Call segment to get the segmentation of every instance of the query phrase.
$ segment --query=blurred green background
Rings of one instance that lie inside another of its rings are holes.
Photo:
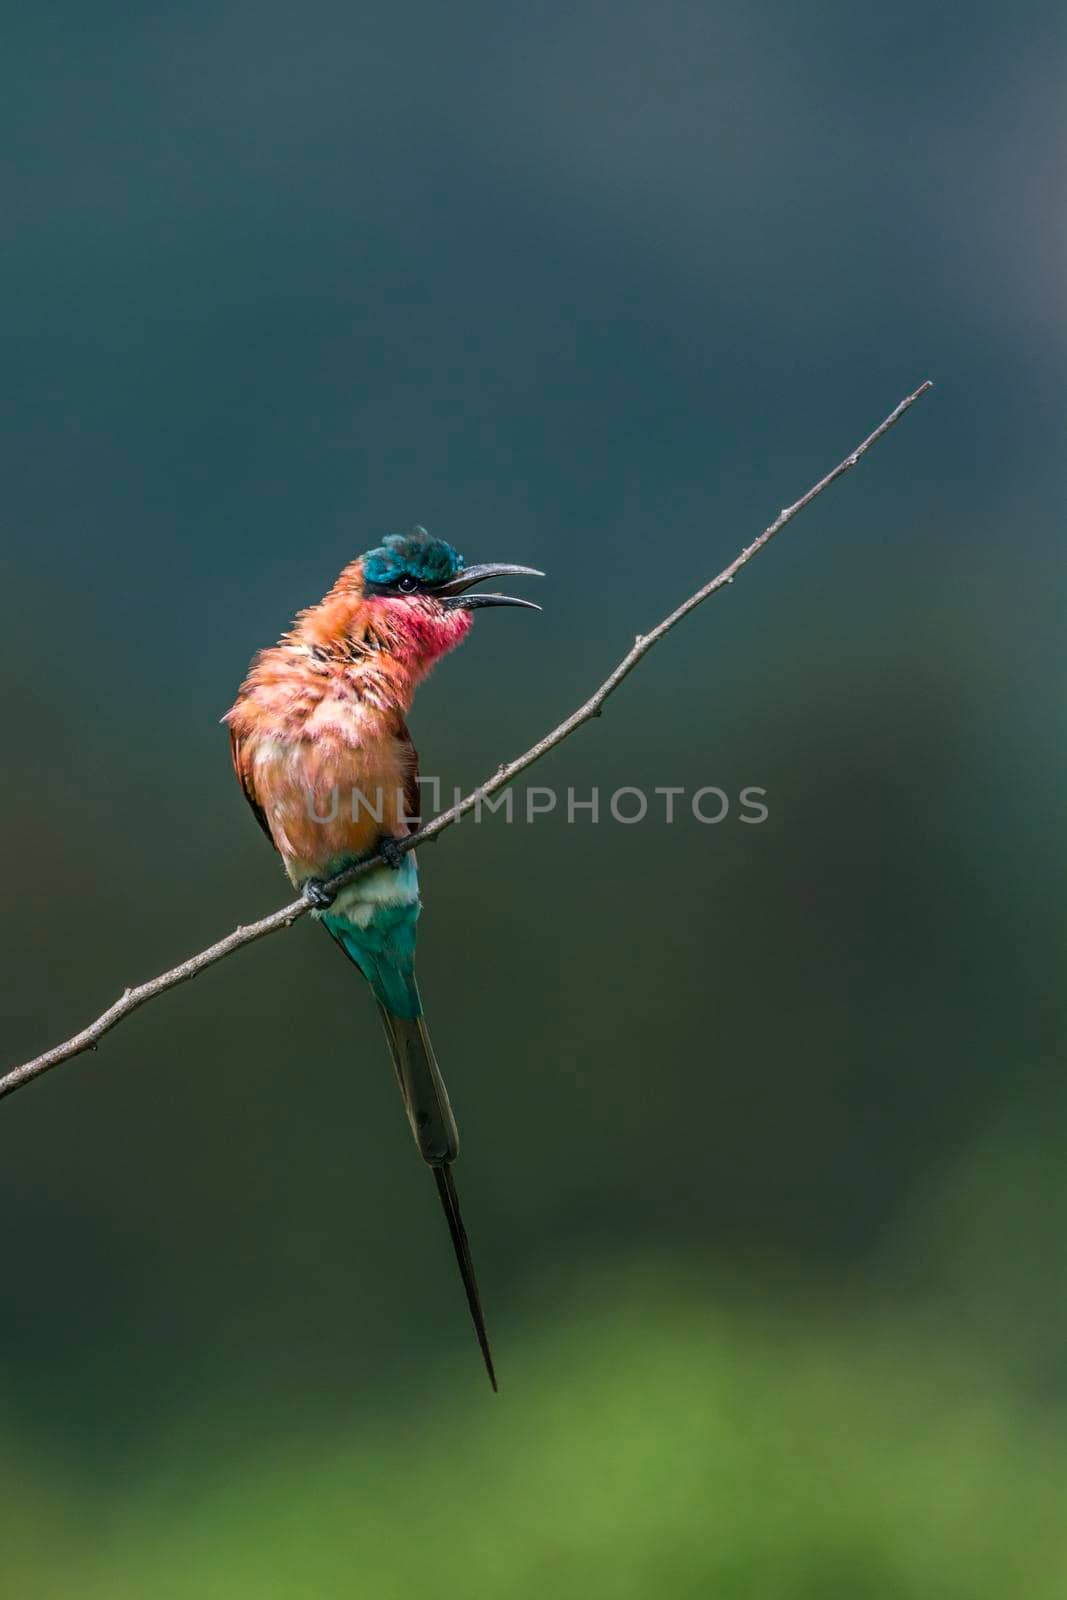
[[[5,1065],[71,1033],[120,991],[283,900],[287,888],[232,779],[221,717],[249,659],[361,549],[420,520],[469,555],[543,565],[544,617],[491,613],[420,695],[413,724],[425,771],[470,786],[568,712],[642,629],[718,568],[928,375],[938,386],[875,454],[643,665],[605,714],[530,775],[548,785],[766,787],[767,823],[463,825],[423,858],[422,988],[465,1138],[459,1176],[502,1379],[496,1401],[485,1384],[430,1183],[412,1148],[369,997],[308,922],[225,963],[0,1107],[0,1534],[5,1594],[23,1597],[585,1596],[864,1600],[1061,1596],[1067,1589],[1067,1206],[1063,967],[1061,131],[1062,29],[1056,6],[539,5],[76,6],[57,0],[10,18],[4,55],[3,723]]]

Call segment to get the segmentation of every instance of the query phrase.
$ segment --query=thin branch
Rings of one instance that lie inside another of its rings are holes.
[[[434,839],[486,798],[503,787],[601,711],[604,704],[647,653],[686,616],[724,586],[794,518],[835,481],[856,466],[869,449],[887,433],[932,385],[928,380],[906,397],[862,443],[793,504],[782,509],[778,517],[718,575],[696,591],[646,634],[637,634],[633,645],[598,689],[574,712],[517,759],[501,764],[487,781],[400,844],[401,851]],[[302,897],[251,924],[240,926],[223,939],[153,979],[126,990],[120,998],[90,1024],[68,1040],[0,1076],[0,1099],[58,1064],[94,1047],[103,1035],[146,1002],[193,977],[243,947],[290,926],[311,908]],[[331,879],[327,887],[336,891],[369,872],[381,858],[377,854]]]

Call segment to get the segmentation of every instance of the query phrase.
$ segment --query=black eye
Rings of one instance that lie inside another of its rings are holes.
[[[396,580],[396,586],[399,591],[405,593],[413,593],[418,587],[418,581],[411,573],[404,573]]]

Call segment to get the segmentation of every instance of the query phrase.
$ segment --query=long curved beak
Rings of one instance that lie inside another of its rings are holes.
[[[452,579],[434,591],[446,607],[469,610],[489,606],[511,606],[541,610],[540,606],[530,601],[500,594],[469,595],[465,592],[475,585],[490,578],[517,576],[545,576],[540,570],[514,564],[486,563],[466,567]]]

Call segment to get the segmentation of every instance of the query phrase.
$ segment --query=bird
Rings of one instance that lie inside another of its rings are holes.
[[[460,1147],[456,1122],[428,1032],[415,973],[416,928],[421,906],[415,851],[399,848],[421,822],[418,756],[406,723],[417,687],[440,659],[467,638],[477,609],[496,607],[542,609],[531,601],[472,589],[488,579],[545,575],[532,567],[503,563],[467,564],[454,546],[418,525],[407,534],[391,534],[345,566],[320,603],[301,611],[277,643],[255,655],[234,704],[222,719],[228,726],[234,771],[253,813],[311,912],[367,982],[377,1004],[407,1117],[419,1152],[433,1173],[487,1375],[495,1392],[497,1379],[473,1263],[452,1171]],[[352,865],[382,857],[372,869],[332,894],[328,881]]]

